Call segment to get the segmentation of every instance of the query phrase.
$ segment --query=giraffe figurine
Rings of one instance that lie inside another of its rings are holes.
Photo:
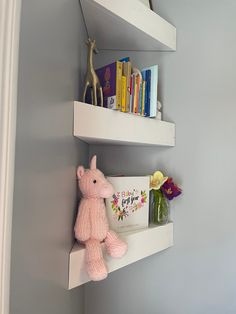
[[[87,43],[88,47],[87,66],[87,70],[85,82],[85,85],[83,93],[83,102],[85,102],[86,94],[87,94],[87,90],[90,89],[91,94],[92,104],[96,106],[98,105],[102,107],[103,107],[103,94],[99,79],[94,69],[93,62],[93,52],[95,51],[96,47],[96,41],[89,38],[88,39]],[[98,104],[98,97],[100,101]]]

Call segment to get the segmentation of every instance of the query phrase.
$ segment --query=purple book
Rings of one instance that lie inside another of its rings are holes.
[[[120,109],[121,95],[120,96],[121,90],[119,93],[119,86],[121,89],[121,84],[118,84],[119,77],[121,78],[122,70],[122,66],[121,62],[115,62],[113,63],[105,66],[96,70],[96,72],[103,90],[103,96],[104,100],[103,103],[103,107],[105,107],[111,109]]]

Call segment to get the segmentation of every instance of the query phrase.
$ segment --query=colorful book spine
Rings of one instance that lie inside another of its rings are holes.
[[[146,71],[144,70],[143,69],[141,73],[142,75],[142,79],[144,83],[145,81],[144,86],[144,98],[142,102],[142,116],[145,116],[145,112],[146,100],[147,96],[146,95]]]
[[[126,78],[126,102],[124,110],[121,111],[128,112],[130,111],[130,85],[131,69],[131,62],[129,61],[125,61],[127,62],[123,62],[123,74]]]
[[[118,61],[116,63],[116,85],[117,99],[116,108],[114,109],[121,110],[121,89],[122,81],[121,83],[122,73],[122,62]]]
[[[139,91],[138,107],[138,114],[141,115],[142,113],[142,90],[143,82],[141,79]]]
[[[139,74],[136,74],[135,79],[135,83],[134,100],[134,104],[133,113],[138,114],[139,112],[139,97],[140,89],[141,79]]]
[[[135,74],[133,77],[133,91],[132,106],[132,113],[135,113],[137,100],[137,78]]]
[[[142,116],[145,116],[145,112],[146,100],[146,71],[142,70],[141,73],[143,82],[145,82],[145,88],[144,99],[144,103],[142,105]]]
[[[149,118],[150,114],[150,96],[151,80],[151,70],[147,70],[145,71],[146,83],[146,88],[145,97],[145,101],[144,116],[148,116]]]
[[[158,65],[154,65],[150,67],[144,69],[144,71],[148,71],[147,70],[151,71],[151,75],[150,90],[150,103],[149,116],[152,117],[156,117],[157,113],[157,100],[158,94],[157,96],[158,84]]]
[[[124,76],[122,76],[121,81],[121,110],[122,112],[126,112],[126,96],[127,92],[126,77]]]
[[[122,58],[118,61],[123,62],[129,62],[130,60],[130,58],[129,57],[126,57]]]
[[[142,104],[141,115],[144,116],[145,104],[145,94],[146,86],[146,82],[144,79],[142,82]]]
[[[134,74],[132,74],[130,80],[130,108],[129,112],[132,113],[133,111],[133,103],[134,87]]]

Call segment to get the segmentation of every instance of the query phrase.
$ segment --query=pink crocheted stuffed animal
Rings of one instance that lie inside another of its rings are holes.
[[[106,215],[106,211],[104,199],[112,196],[114,192],[112,185],[108,182],[101,171],[96,168],[96,156],[93,156],[90,166],[90,169],[85,170],[83,166],[78,166],[77,173],[79,181],[79,186],[82,193],[83,197],[80,203],[78,213],[74,230],[76,239],[83,242],[86,246],[85,259],[87,272],[91,280],[97,281],[106,278],[108,273],[108,270],[103,257],[101,246],[101,242],[105,241],[105,246],[108,254],[113,257],[118,258],[124,255],[127,250],[127,244],[118,238],[117,234],[109,229],[108,221]]]

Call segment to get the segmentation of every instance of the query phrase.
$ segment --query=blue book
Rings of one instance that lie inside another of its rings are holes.
[[[150,115],[150,99],[151,83],[151,70],[147,70],[145,71],[146,83],[145,100],[145,102],[144,115],[149,117]]]
[[[145,113],[146,101],[146,96],[147,94],[146,89],[146,85],[145,86],[144,101],[144,109],[142,113],[145,117]],[[141,72],[142,76],[142,81],[144,82],[145,80],[145,85],[146,83],[146,71],[142,70]]]
[[[145,71],[150,70],[151,72],[150,92],[150,101],[149,116],[152,117],[156,117],[157,113],[157,98],[158,80],[158,65],[153,65],[153,66],[143,69]]]
[[[130,58],[129,57],[125,57],[119,60],[121,62],[129,62],[130,60]]]
[[[145,117],[145,112],[147,97],[147,89],[146,91],[147,86],[146,84],[145,88],[144,101],[144,109],[143,114]],[[143,70],[141,73],[142,73],[143,83],[145,81],[146,83],[147,80],[146,73],[147,72]]]

